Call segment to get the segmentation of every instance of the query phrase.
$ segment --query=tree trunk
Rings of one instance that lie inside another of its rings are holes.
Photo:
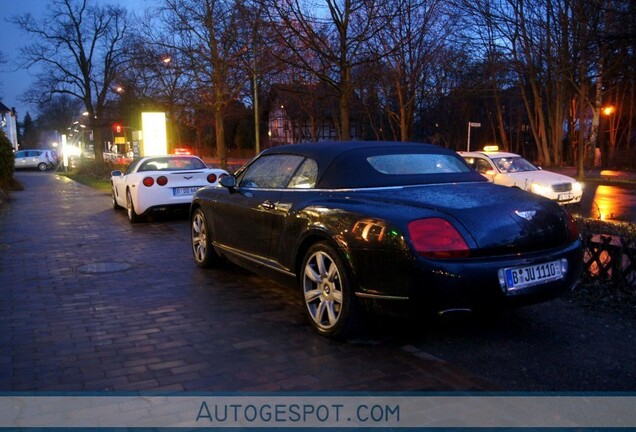
[[[343,46],[341,50],[341,56],[340,87],[341,88],[339,105],[340,117],[340,140],[347,141],[351,139],[350,118],[350,102],[353,91],[353,87],[351,77],[351,67],[347,63],[346,51]]]
[[[495,79],[494,92],[494,98],[496,110],[497,123],[498,127],[498,134],[500,138],[502,144],[502,148],[508,151],[509,149],[509,144],[506,132],[504,121],[504,115],[500,100],[499,93],[496,80]]]
[[[90,126],[93,131],[93,141],[95,160],[96,164],[102,164],[104,161],[103,152],[104,154],[104,140],[105,136],[104,131],[104,127],[100,122],[96,121],[95,116],[90,113],[89,116],[89,122]]]
[[[585,137],[583,125],[585,121],[585,110],[586,102],[585,103],[587,87],[584,82],[579,89],[578,114],[578,122],[579,124],[577,150],[577,178],[581,180],[585,178],[584,166],[585,152]]]
[[[592,112],[593,112],[592,122],[591,126],[590,135],[590,147],[593,152],[599,145],[599,137],[600,119],[600,115],[602,108],[603,88],[602,69],[602,65],[600,61],[598,65],[600,69],[595,86],[596,90],[595,98]],[[603,155],[603,160],[605,160],[605,155]]]
[[[227,149],[225,144],[224,123],[224,114],[223,110],[218,106],[215,110],[215,136],[216,140],[217,156],[220,160],[220,164],[223,169],[227,169]]]

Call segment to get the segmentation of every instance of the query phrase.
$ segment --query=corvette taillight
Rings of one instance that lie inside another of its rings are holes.
[[[168,178],[165,176],[159,176],[156,181],[159,186],[165,186],[168,182]]]
[[[213,183],[217,180],[217,176],[214,174],[208,174],[207,179],[207,180],[209,183]]]
[[[153,186],[154,184],[154,179],[151,177],[145,177],[142,182],[144,186],[149,187]]]
[[[431,258],[461,258],[468,257],[470,253],[470,249],[462,236],[452,224],[446,220],[441,218],[427,218],[413,221],[408,224],[408,229],[411,240],[415,249],[419,255]]]

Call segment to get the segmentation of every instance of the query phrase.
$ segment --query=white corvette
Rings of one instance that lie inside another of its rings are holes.
[[[572,204],[580,202],[582,195],[582,185],[573,178],[557,173],[544,170],[534,165],[519,155],[512,153],[488,150],[481,152],[458,152],[466,161],[473,168],[493,183],[522,189],[554,200],[561,204]]]
[[[215,186],[222,177],[228,174],[225,170],[221,169],[208,168],[203,160],[195,156],[185,155],[168,155],[162,156],[145,157],[132,161],[123,174],[119,169],[111,172],[112,203],[114,208],[126,208],[129,221],[133,223],[143,221],[150,212],[190,206],[195,191],[205,186]]]

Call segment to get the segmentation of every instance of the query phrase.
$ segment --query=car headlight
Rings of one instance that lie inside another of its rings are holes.
[[[583,185],[579,182],[574,182],[572,186],[572,189],[574,193],[578,193],[577,194],[582,192]]]
[[[549,195],[551,192],[551,188],[537,183],[533,183],[531,186],[531,191],[536,194],[540,195],[545,196]]]

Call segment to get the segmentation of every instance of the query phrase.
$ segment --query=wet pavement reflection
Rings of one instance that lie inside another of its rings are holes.
[[[600,220],[612,220],[636,223],[636,189],[626,187],[603,185],[594,186],[588,185],[589,189],[584,192],[584,198],[581,203],[581,215]]]

